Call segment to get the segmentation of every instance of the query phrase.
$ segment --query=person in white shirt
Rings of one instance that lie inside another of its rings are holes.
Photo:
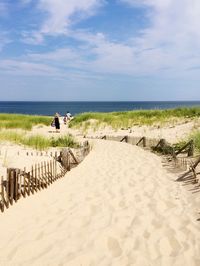
[[[65,115],[63,120],[64,124],[68,124],[66,123],[74,118],[73,117],[69,111],[67,111],[66,115]]]

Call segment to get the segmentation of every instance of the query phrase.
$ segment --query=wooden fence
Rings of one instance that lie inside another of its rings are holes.
[[[193,157],[194,155],[194,144],[193,140],[191,140],[187,143],[182,146],[183,147],[176,148],[168,143],[165,139],[154,139],[148,138],[144,136],[143,137],[125,136],[115,136],[105,135],[101,137],[96,137],[98,138],[106,140],[110,140],[114,141],[125,142],[134,145],[141,146],[144,148],[150,149],[154,151],[156,151],[164,155],[168,155],[169,156],[168,160],[172,162],[176,168],[180,168],[185,171],[188,171],[182,177],[177,179],[179,181],[185,179],[188,174],[193,174],[195,180],[198,181],[198,177],[197,177],[200,173],[196,170],[198,165],[200,165],[200,157],[199,155],[195,161]]]
[[[164,154],[168,154],[175,158],[176,157],[180,154],[183,153],[187,153],[187,157],[193,156],[194,152],[194,145],[193,140],[191,140],[180,148],[175,148],[168,143],[165,139],[158,139],[148,138],[144,136],[140,137],[128,136],[127,135],[123,136],[115,136],[105,135],[101,137],[96,137],[98,138],[106,140],[110,140],[122,142],[126,142],[126,143],[134,145],[141,146],[145,148],[160,152]]]
[[[11,204],[12,206],[14,201],[17,202],[21,197],[25,197],[35,193],[47,187],[58,179],[64,176],[67,170],[61,166],[56,159],[51,160],[43,162],[33,165],[30,171],[23,170],[14,168],[8,168],[6,178],[1,177],[1,191],[0,206],[2,213],[6,207],[7,209]]]
[[[186,181],[187,179],[191,179],[191,178],[193,179],[193,183],[198,183],[199,181],[198,175],[200,175],[200,172],[197,167],[200,165],[200,157],[199,155],[196,159],[196,160],[190,162],[190,165],[188,170],[177,179],[177,181]]]
[[[55,155],[51,160],[32,165],[31,169],[27,172],[25,167],[23,170],[14,168],[8,168],[6,177],[1,176],[0,183],[0,208],[1,212],[4,212],[5,208],[9,208],[9,206],[13,205],[13,202],[17,202],[20,198],[28,196],[46,188],[54,182],[65,175],[67,171],[70,171],[71,167],[79,164],[83,158],[78,159],[74,154],[71,149],[65,148],[60,152],[59,156]],[[90,149],[88,142],[80,149],[84,157],[89,153]]]

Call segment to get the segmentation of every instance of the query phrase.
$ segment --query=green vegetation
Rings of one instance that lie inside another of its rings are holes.
[[[190,140],[193,140],[194,142],[194,147],[196,152],[200,152],[200,131],[198,130],[193,131],[186,139],[185,139],[173,145],[173,146],[176,150],[181,148],[187,144]]]
[[[0,114],[0,129],[2,128],[11,129],[18,128],[26,130],[31,130],[34,125],[40,125],[38,124],[45,125],[50,125],[52,119],[51,117],[43,116],[39,116],[15,114]]]
[[[193,139],[194,141],[194,145],[196,150],[200,152],[200,131],[196,131],[192,133],[190,137],[190,139]]]
[[[78,148],[79,146],[79,145],[71,135],[67,135],[62,137],[56,138],[51,138],[50,141],[50,146],[55,147],[71,147]]]
[[[163,124],[163,123],[176,121],[178,119],[193,119],[200,116],[200,107],[194,107],[190,108],[181,108],[162,110],[142,110],[122,112],[100,113],[84,113],[76,116],[70,123],[70,127],[78,128],[82,128],[85,130],[90,127],[95,128],[107,126],[110,126],[115,129],[131,127],[135,125],[146,125]]]
[[[32,136],[26,137],[22,139],[20,143],[27,146],[40,150],[44,150],[51,146],[51,143],[49,139],[44,137],[45,136],[39,135],[34,135]]]
[[[77,147],[80,145],[74,140],[73,136],[69,135],[64,136],[57,138],[47,138],[41,135],[37,135],[27,136],[25,132],[21,133],[16,132],[12,131],[0,131],[0,141],[7,141],[28,146],[39,150],[44,150],[50,147]]]

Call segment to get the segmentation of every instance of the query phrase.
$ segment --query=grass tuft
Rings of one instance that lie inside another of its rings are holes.
[[[0,131],[0,141],[8,141],[13,143],[25,145],[39,150],[44,150],[50,147],[69,147],[74,148],[79,147],[79,145],[75,140],[73,136],[69,135],[64,136],[56,138],[48,138],[41,135],[37,135],[27,136],[25,131],[20,133],[19,132],[7,131]]]
[[[30,115],[12,114],[0,114],[0,129],[4,128],[7,129],[12,129],[17,128],[27,130],[31,130],[33,126],[41,124],[44,125],[50,125],[52,118],[47,116],[36,116]]]
[[[190,138],[194,140],[194,144],[195,148],[199,153],[200,151],[200,131],[197,131],[193,132],[190,136]]]
[[[69,135],[61,137],[54,139],[56,138],[51,138],[51,141],[50,142],[52,147],[71,147],[75,148],[79,147],[79,145],[75,140],[72,135]]]

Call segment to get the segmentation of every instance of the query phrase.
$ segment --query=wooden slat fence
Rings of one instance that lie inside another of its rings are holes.
[[[46,188],[58,179],[62,177],[66,172],[65,168],[58,171],[58,164],[57,160],[53,159],[52,160],[43,162],[33,165],[32,164],[31,170],[27,172],[26,169],[22,170],[14,168],[8,168],[6,178],[1,177],[1,192],[0,203],[1,211],[3,212],[5,208],[9,208],[9,205],[13,205],[14,200],[16,203],[21,197],[25,197],[35,193],[42,189]]]
[[[67,171],[70,171],[73,161],[78,165],[80,161],[76,157],[71,149],[67,149],[67,159],[68,157],[67,165],[62,163],[62,151],[58,157],[56,152],[54,157],[50,161],[46,161],[32,165],[30,171],[26,171],[26,167],[23,170],[14,168],[8,168],[6,177],[1,176],[0,181],[0,208],[1,212],[4,212],[5,208],[9,208],[9,206],[13,205],[13,202],[17,202],[20,198],[28,196],[48,187],[54,182],[65,175]],[[85,157],[89,153],[90,149],[89,143],[87,141],[82,148],[83,148],[82,153],[83,151]]]

